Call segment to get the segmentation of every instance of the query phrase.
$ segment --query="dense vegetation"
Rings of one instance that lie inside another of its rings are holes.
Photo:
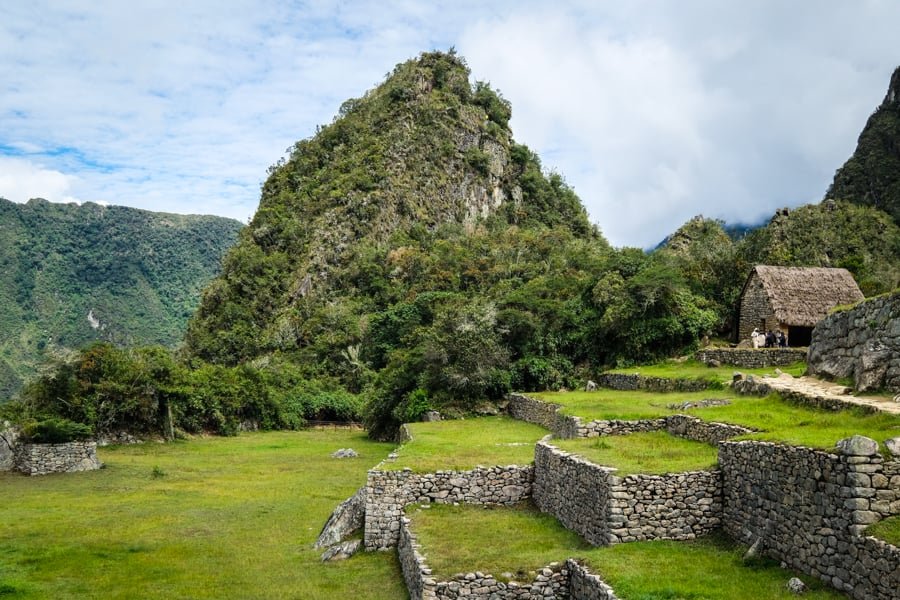
[[[0,306],[0,403],[21,387],[23,382],[34,377],[40,362],[60,356],[91,341],[103,340],[120,344],[158,344],[174,347],[182,339],[188,318],[195,310],[202,289],[219,269],[223,252],[235,241],[241,223],[220,217],[175,215],[115,206],[56,204],[36,199],[20,205],[0,198]]]
[[[613,249],[589,221],[579,200],[560,175],[543,171],[537,155],[513,140],[508,124],[512,107],[485,82],[471,83],[465,61],[452,53],[430,52],[396,67],[381,85],[343,104],[336,118],[271,168],[256,215],[224,259],[222,273],[204,290],[199,308],[188,324],[184,354],[176,359],[158,349],[119,350],[103,346],[98,351],[126,367],[97,375],[88,367],[97,348],[70,358],[30,387],[19,410],[30,417],[63,416],[103,431],[122,427],[142,431],[209,429],[229,434],[241,426],[295,427],[310,419],[364,419],[375,437],[391,436],[401,422],[416,421],[430,408],[452,415],[469,413],[515,389],[527,391],[576,387],[598,369],[656,361],[693,350],[703,336],[731,338],[739,293],[753,264],[847,267],[868,296],[900,286],[900,228],[880,209],[838,200],[778,212],[767,225],[733,237],[718,221],[696,217],[685,224],[652,253],[634,248]]]
[[[836,173],[832,184],[826,194],[826,199],[845,199],[856,203],[880,208],[891,215],[896,223],[900,225],[900,66],[893,73],[885,99],[868,120],[859,138],[857,147],[853,155]]]

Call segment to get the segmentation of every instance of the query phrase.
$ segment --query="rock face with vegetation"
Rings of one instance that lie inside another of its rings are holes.
[[[56,204],[36,199],[20,205],[0,198],[0,269],[5,274],[0,280],[0,303],[3,307],[0,323],[0,403],[21,387],[24,381],[35,376],[37,364],[97,339],[120,344],[158,344],[173,347],[182,339],[188,318],[196,308],[201,290],[218,270],[223,252],[235,241],[241,223],[220,217],[175,215],[115,206]]]
[[[895,222],[900,224],[900,66],[892,75],[887,93],[882,103],[870,117],[859,137],[857,148],[851,157],[836,173],[832,184],[826,194],[825,199],[843,199],[859,204],[876,207],[890,214]]]

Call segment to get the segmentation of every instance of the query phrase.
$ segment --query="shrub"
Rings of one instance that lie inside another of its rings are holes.
[[[92,430],[90,426],[61,418],[49,418],[39,421],[33,420],[26,422],[22,428],[24,440],[34,443],[59,444],[88,439],[92,436]]]

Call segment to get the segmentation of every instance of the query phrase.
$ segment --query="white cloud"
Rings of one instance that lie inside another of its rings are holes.
[[[30,199],[39,197],[54,202],[80,202],[71,193],[74,178],[57,171],[32,162],[28,160],[0,156],[0,197],[16,202],[25,202]]]
[[[896,58],[895,24],[900,21],[900,4],[884,2],[783,3],[770,0],[739,4],[683,0],[617,3],[516,1],[485,2],[266,2],[233,0],[226,9],[212,0],[124,3],[114,0],[60,3],[37,0],[6,4],[1,25],[0,152],[31,165],[42,176],[29,179],[21,165],[11,186],[41,182],[33,195],[83,198],[170,212],[215,213],[244,220],[254,212],[265,171],[294,141],[313,135],[316,125],[329,122],[344,99],[360,96],[396,64],[425,50],[455,45],[468,60],[476,77],[489,80],[513,103],[513,132],[572,184],[612,243],[651,245],[695,213],[742,221],[760,219],[779,207],[820,199],[835,169],[848,157],[866,117],[881,99]]]

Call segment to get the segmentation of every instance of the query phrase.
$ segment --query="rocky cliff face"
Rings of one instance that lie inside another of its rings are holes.
[[[849,160],[836,172],[833,183],[825,195],[825,199],[843,199],[859,204],[871,205],[888,213],[900,225],[900,66],[893,72],[885,99],[868,120],[859,138],[857,148]]]

